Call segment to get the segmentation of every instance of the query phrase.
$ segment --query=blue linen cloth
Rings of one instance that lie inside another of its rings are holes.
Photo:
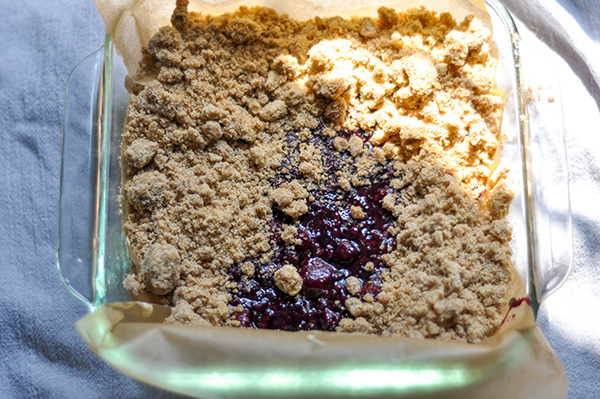
[[[105,364],[89,351],[74,329],[73,323],[87,312],[86,308],[69,294],[61,282],[55,266],[64,90],[68,75],[77,62],[100,46],[104,36],[103,24],[92,1],[27,0],[22,2],[2,1],[0,16],[0,363],[0,398],[173,398],[180,397],[131,380]],[[593,0],[504,0],[516,18],[524,40],[556,68],[562,84],[566,134],[570,166],[571,194],[574,219],[574,271],[568,282],[541,307],[539,325],[566,368],[570,383],[569,398],[600,398],[600,336],[595,323],[600,318],[600,243],[598,206],[600,199],[600,2]]]

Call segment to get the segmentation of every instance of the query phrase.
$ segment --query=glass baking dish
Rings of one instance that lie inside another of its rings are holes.
[[[121,139],[129,96],[125,86],[126,69],[120,56],[116,53],[111,36],[107,35],[102,46],[76,66],[68,80],[65,97],[57,266],[67,289],[92,312],[108,303],[130,301],[130,296],[121,284],[130,269],[130,262],[123,232],[119,199],[121,179],[120,157]],[[508,11],[496,0],[485,0],[495,29],[493,37],[499,51],[498,85],[507,93],[502,129],[507,138],[502,155],[503,162],[510,168],[510,184],[516,194],[509,217],[513,230],[513,262],[526,287],[534,313],[545,298],[561,286],[569,274],[572,262],[571,216],[570,210],[567,167],[560,96],[557,78],[547,71],[529,71],[515,24]],[[432,379],[415,378],[422,372],[436,372],[414,364],[400,371],[413,375],[408,387],[398,385],[395,392],[418,392],[444,389],[464,377],[450,378],[445,364],[446,376],[432,385]],[[365,370],[351,385],[334,384],[328,387],[339,393],[369,385],[369,373]],[[255,387],[265,380],[241,371],[228,375],[237,381],[244,381],[244,388]],[[547,101],[536,100],[531,88],[548,87]],[[284,387],[284,382],[276,379],[266,384],[277,392]],[[207,384],[207,393],[220,394],[222,388]],[[302,387],[294,393],[301,398]],[[313,382],[320,374],[314,374],[310,377]],[[213,375],[218,376],[218,370],[212,370]]]

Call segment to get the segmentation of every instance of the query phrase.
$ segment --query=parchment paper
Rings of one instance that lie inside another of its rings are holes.
[[[337,15],[348,18],[355,16],[377,16],[377,8],[384,6],[400,11],[421,6],[440,12],[450,12],[458,22],[471,13],[480,19],[491,29],[490,15],[485,11],[484,0],[381,0],[376,2],[372,0],[355,0],[351,1],[339,0],[224,0],[190,0],[189,10],[211,15],[234,11],[242,5],[251,6],[259,5],[275,9],[278,13],[285,13],[298,20],[308,20],[316,16],[329,17]],[[170,24],[170,18],[175,6],[175,0],[95,0],[97,8],[105,22],[107,32],[112,36],[117,50],[124,60],[129,76],[133,77],[141,58],[141,50],[160,27]]]
[[[80,334],[96,354],[124,373],[147,383],[180,393],[203,398],[336,398],[359,397],[381,398],[398,397],[415,398],[566,398],[567,383],[563,368],[539,330],[535,327],[531,310],[525,303],[511,311],[498,334],[477,344],[456,343],[433,340],[403,339],[317,331],[296,333],[221,327],[201,327],[161,324],[171,311],[167,307],[136,302],[108,304],[83,318],[75,324]]]
[[[77,330],[95,353],[114,366],[132,377],[169,390],[204,398],[239,397],[247,398],[288,397],[408,397],[565,398],[567,390],[567,380],[562,366],[536,326],[533,313],[525,301],[515,308],[506,310],[507,318],[496,335],[477,344],[395,338],[323,332],[300,332],[296,333],[216,327],[181,326],[161,324],[170,312],[169,308],[137,302],[107,304],[77,322]],[[384,5],[400,11],[422,5],[433,10],[451,12],[458,21],[468,14],[475,14],[492,28],[482,0],[389,0],[373,4],[366,1],[345,2],[338,0],[323,2],[262,0],[226,2],[218,6],[191,0],[190,9],[211,15],[231,11],[242,5],[264,5],[301,20],[318,16],[376,16],[376,8]],[[156,0],[96,0],[97,6],[131,76],[135,74],[141,49],[158,28],[168,24],[175,2]],[[510,294],[515,298],[526,297],[525,290],[518,276]]]

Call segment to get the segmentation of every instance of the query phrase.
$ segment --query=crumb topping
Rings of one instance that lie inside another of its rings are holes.
[[[501,139],[502,100],[494,81],[496,63],[490,49],[490,32],[473,16],[458,23],[448,14],[437,14],[421,8],[402,13],[382,7],[377,18],[343,19],[338,17],[300,22],[258,6],[215,17],[188,13],[186,0],[178,0],[171,27],[164,27],[148,42],[138,73],[138,82],[132,91],[124,134],[124,227],[133,259],[142,259],[123,284],[134,294],[148,292],[175,306],[168,322],[221,325],[252,325],[252,316],[240,298],[266,281],[274,293],[307,302],[323,294],[324,281],[339,281],[334,306],[338,315],[325,321],[339,331],[460,340],[475,342],[493,334],[501,323],[500,311],[507,303],[507,288],[513,277],[508,243],[512,232],[505,219],[513,195],[502,179],[507,172],[496,167]],[[363,203],[343,204],[344,196],[361,197],[370,186],[388,225],[375,250],[384,255],[367,259],[356,276],[325,259],[328,255],[348,264],[357,258],[357,243],[339,239],[308,265],[274,262],[286,253],[298,252],[308,241],[304,223],[315,207],[339,209],[349,225],[367,226],[373,209]]]
[[[300,275],[295,267],[291,265],[285,265],[274,273],[274,278],[275,284],[280,290],[289,295],[293,296],[299,293],[302,287],[302,279]]]

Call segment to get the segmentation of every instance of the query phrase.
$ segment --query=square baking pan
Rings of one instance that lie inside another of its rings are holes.
[[[57,261],[59,272],[68,290],[92,312],[106,304],[130,301],[130,295],[122,284],[131,266],[123,230],[120,200],[121,170],[120,164],[121,140],[129,97],[125,85],[126,69],[115,49],[111,37],[107,35],[102,46],[79,63],[70,75],[66,89],[61,174],[59,227]],[[525,284],[527,296],[535,315],[541,302],[561,285],[568,276],[572,262],[571,218],[564,133],[558,79],[549,71],[527,71],[527,57],[514,22],[509,13],[497,0],[485,0],[494,28],[493,39],[498,49],[499,65],[496,78],[498,86],[505,91],[505,109],[502,124],[503,134],[507,136],[502,155],[502,163],[510,168],[509,183],[516,195],[512,203],[509,218],[513,231],[512,249],[515,268]],[[425,369],[423,365],[414,364],[400,371],[413,375],[408,385],[396,386],[398,392],[419,392],[445,388],[455,383],[468,383],[469,379],[446,373],[444,378],[416,378],[424,372],[436,373],[435,369]],[[245,383],[226,391],[233,398],[236,392],[247,392],[261,384],[277,392],[286,392],[285,380],[275,378],[265,385],[265,370],[261,369],[261,378],[242,370],[229,376]],[[352,384],[334,384],[328,387],[341,395],[351,389],[369,386],[370,374],[366,371]],[[531,89],[544,86],[551,88],[544,101]],[[302,384],[298,384],[297,397],[302,397]],[[215,386],[211,392],[218,396],[221,388]],[[170,385],[156,384],[170,390]]]

